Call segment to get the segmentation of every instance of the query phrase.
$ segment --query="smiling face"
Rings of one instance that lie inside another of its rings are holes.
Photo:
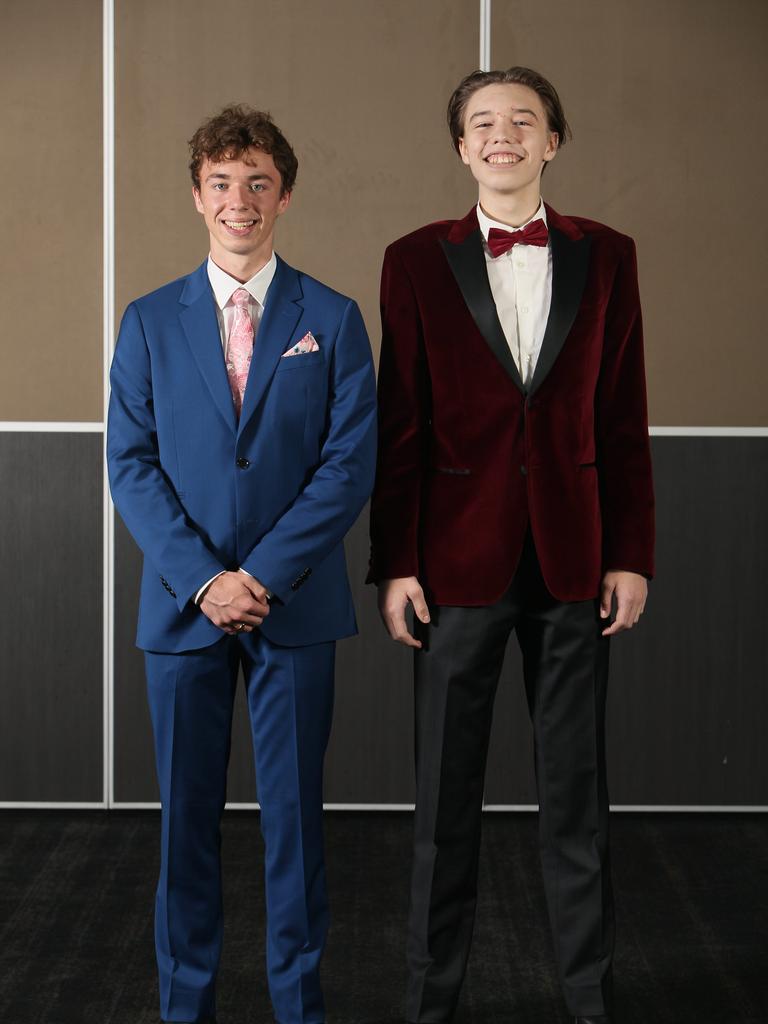
[[[282,193],[282,180],[271,155],[252,146],[235,159],[215,162],[205,158],[200,168],[200,189],[192,188],[196,208],[203,217],[209,231],[211,255],[215,263],[238,279],[247,280],[271,257],[276,219],[287,209],[291,193]]]
[[[549,129],[545,109],[537,93],[526,85],[514,84],[491,84],[475,91],[468,100],[464,114],[464,134],[459,140],[459,152],[464,163],[469,167],[479,186],[481,204],[489,212],[500,199],[514,199],[524,205],[538,203],[541,174],[546,163],[556,155],[558,143],[557,134]]]

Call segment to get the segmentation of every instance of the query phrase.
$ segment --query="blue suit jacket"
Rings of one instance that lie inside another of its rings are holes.
[[[274,643],[295,646],[337,639],[356,632],[342,541],[371,492],[375,466],[375,383],[369,343],[357,304],[279,260],[257,335],[240,421],[236,421],[206,265],[132,303],[124,314],[112,366],[107,451],[112,498],[144,555],[137,645],[151,651],[176,652],[202,648],[224,636],[194,604],[194,595],[206,580],[225,569],[244,568],[269,588],[275,597],[261,632]],[[319,352],[280,357],[310,330],[319,344]]]

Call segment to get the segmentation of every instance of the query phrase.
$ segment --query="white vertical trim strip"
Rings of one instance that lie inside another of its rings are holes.
[[[0,433],[7,432],[34,433],[100,433],[103,429],[103,422],[32,421],[0,421]]]
[[[114,0],[103,0],[103,266],[103,418],[106,425],[109,390],[109,370],[114,344],[115,285],[114,264],[115,251],[114,228],[115,205],[114,200]],[[106,807],[111,807],[114,798],[113,769],[114,598],[114,513],[110,497],[105,461],[104,460],[103,505],[103,799]],[[106,456],[106,429],[104,429],[104,451]]]
[[[480,0],[479,63],[480,70],[487,71],[491,70],[491,10],[492,0]]]

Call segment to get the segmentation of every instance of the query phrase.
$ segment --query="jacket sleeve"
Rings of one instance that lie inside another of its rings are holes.
[[[386,251],[382,270],[381,289],[382,340],[378,384],[379,412],[379,439],[376,481],[371,504],[371,557],[367,582],[379,583],[382,579],[419,575],[418,529],[423,481],[430,433],[431,395],[418,305],[409,276],[396,251],[391,247]]]
[[[626,570],[652,577],[654,573],[654,498],[648,428],[642,327],[635,248],[631,239],[625,239],[625,247],[619,261],[607,310],[603,353],[595,400],[597,456],[600,486],[603,543],[603,570]]]
[[[108,419],[107,446],[107,461],[112,498],[128,529],[175,599],[180,612],[193,597],[204,581],[224,571],[223,566],[188,519],[163,470],[160,460],[154,414],[151,361],[141,317],[135,304],[131,304],[124,313],[110,374],[111,390]]]
[[[264,584],[284,603],[288,603],[303,580],[342,540],[358,516],[370,494],[375,473],[376,429],[375,376],[368,337],[357,305],[350,300],[342,317],[333,349],[327,426],[318,467],[290,506],[243,560],[241,567]]]

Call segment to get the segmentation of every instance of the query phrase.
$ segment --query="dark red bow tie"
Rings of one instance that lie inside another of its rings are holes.
[[[522,229],[510,232],[495,228],[491,228],[488,235],[487,244],[494,258],[500,256],[517,244],[522,244],[538,246],[546,246],[548,242],[548,231],[546,223],[542,219],[538,219],[529,223]]]

